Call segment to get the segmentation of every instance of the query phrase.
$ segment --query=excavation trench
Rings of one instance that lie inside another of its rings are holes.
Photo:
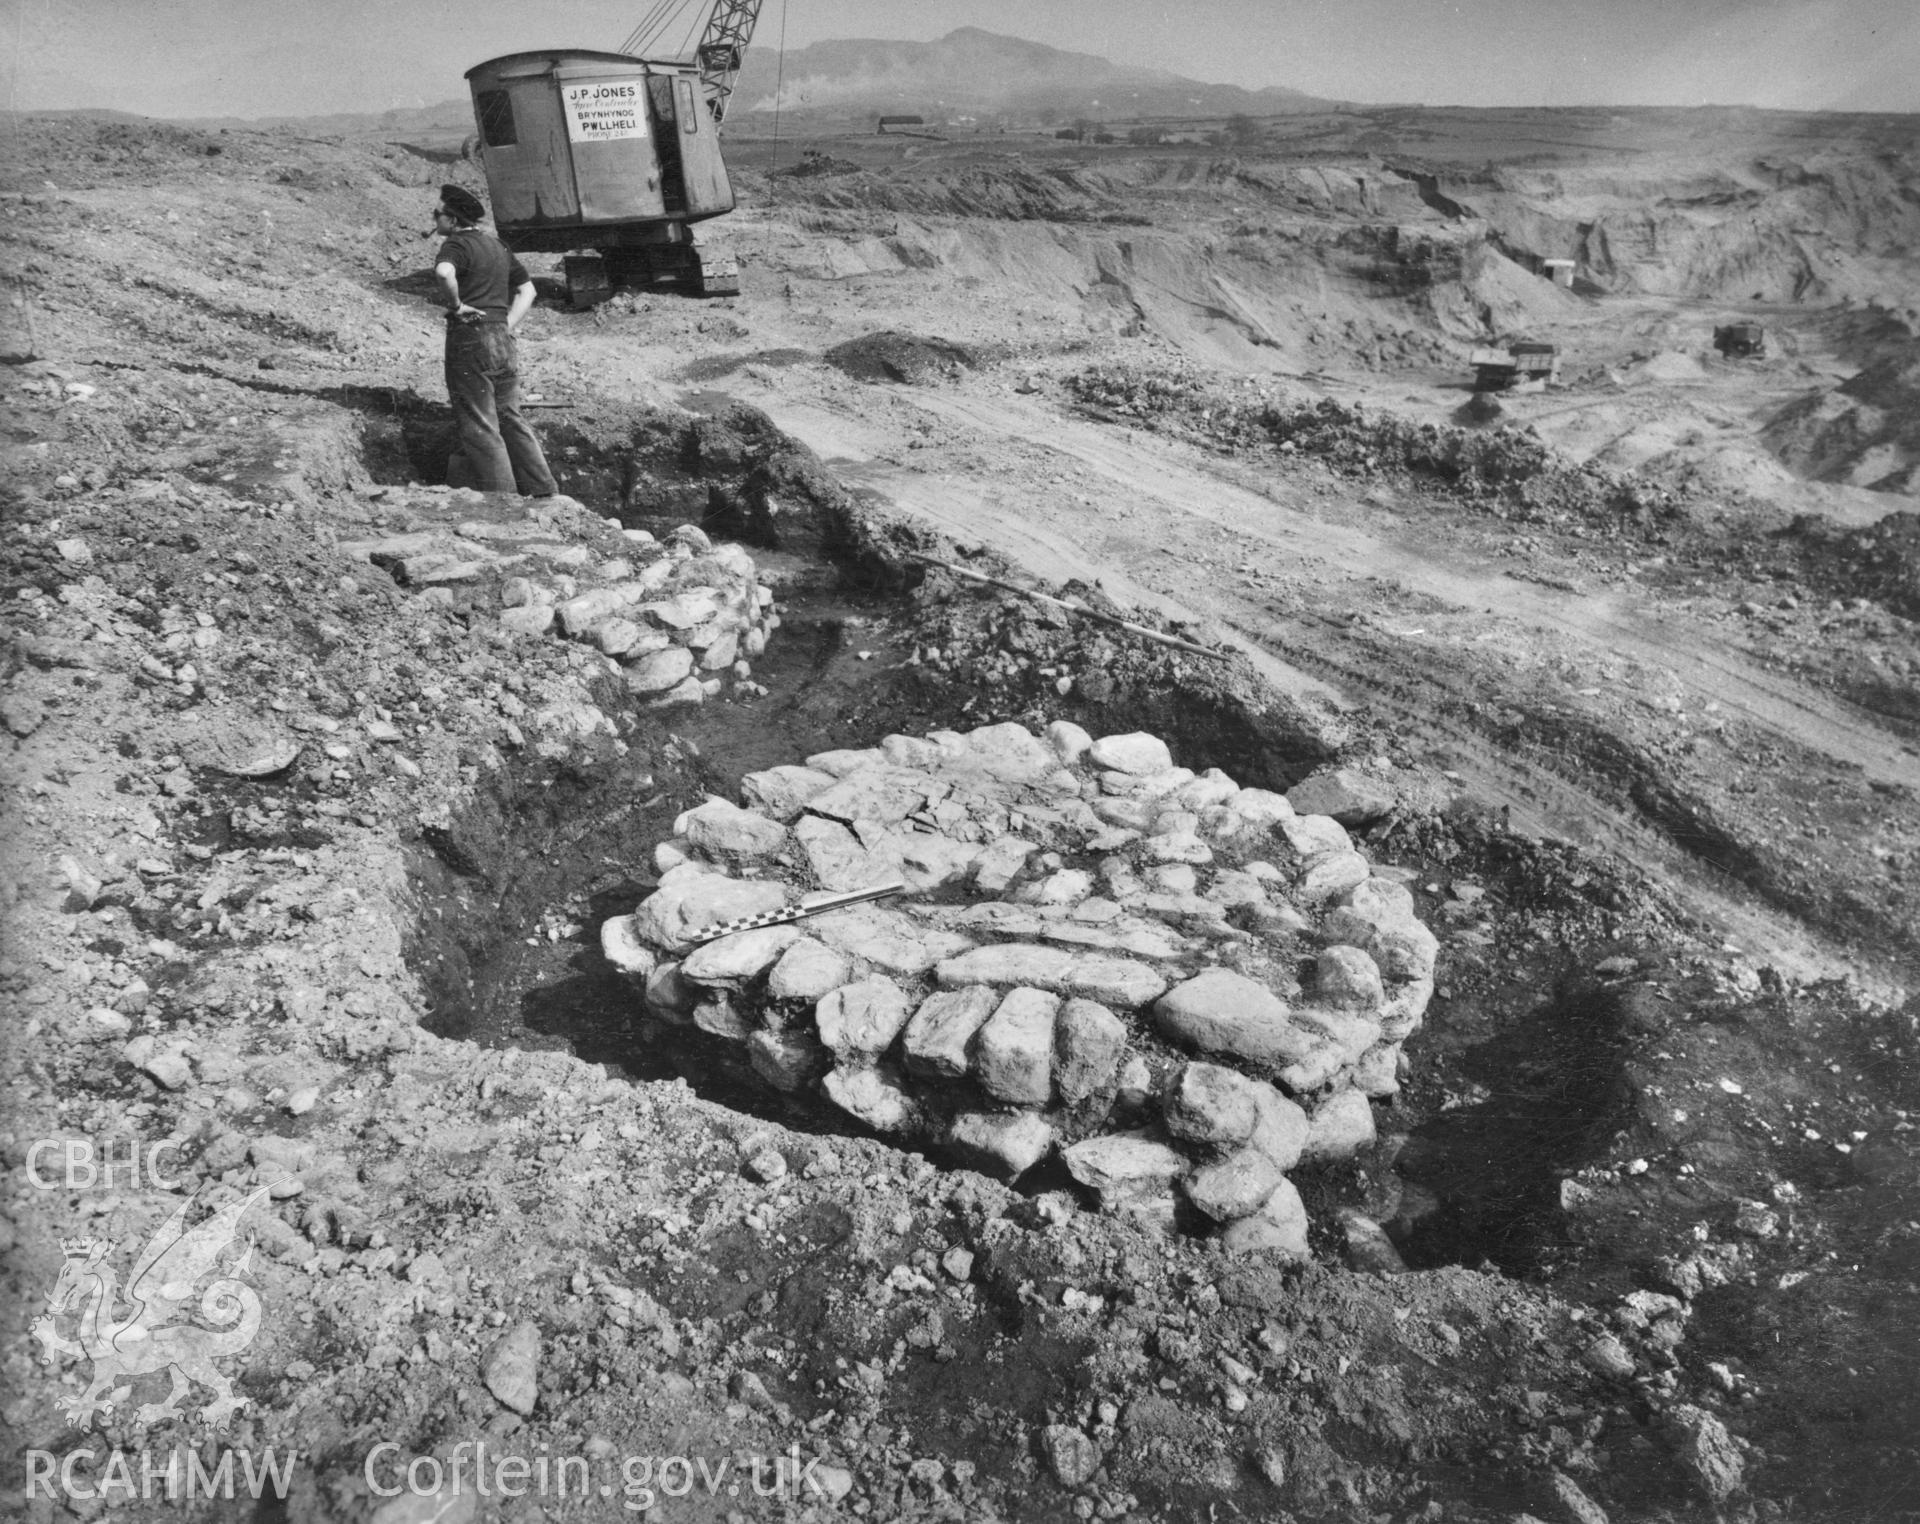
[[[812,505],[816,535],[752,551],[778,596],[782,627],[752,671],[765,695],[659,709],[644,707],[610,680],[596,697],[621,730],[625,752],[499,769],[464,812],[422,837],[412,859],[417,911],[408,957],[430,994],[434,1030],[485,1045],[564,1050],[640,1081],[683,1081],[704,1099],[808,1133],[865,1134],[860,1124],[814,1092],[781,1092],[753,1073],[738,1042],[648,1019],[632,983],[601,954],[601,923],[630,912],[656,887],[655,847],[673,835],[676,817],[712,796],[738,800],[742,776],[832,750],[875,746],[882,738],[1016,721],[1037,732],[1053,719],[1071,719],[1096,735],[1143,729],[1166,740],[1177,763],[1198,771],[1216,765],[1243,785],[1284,791],[1326,760],[1324,745],[1248,671],[1201,671],[1210,663],[1102,626],[1101,647],[1061,695],[1050,654],[1090,638],[1066,616],[974,584],[925,581],[897,530],[841,494]],[[1556,1176],[1605,1143],[1599,1116],[1616,1104],[1618,1065],[1604,1011],[1576,1003],[1533,1014],[1481,1043],[1504,1058],[1480,1064],[1490,1096],[1471,1117],[1428,1118],[1412,1101],[1377,1105],[1381,1147],[1348,1164],[1301,1169],[1320,1249],[1338,1254],[1331,1226],[1344,1206],[1384,1216],[1412,1264],[1493,1262],[1524,1274],[1557,1230],[1546,1202]],[[656,527],[702,500],[726,513],[803,474],[752,426],[746,449],[730,448],[743,429],[718,425],[596,449],[576,434],[577,464],[599,487],[584,501],[634,527]],[[1078,1188],[1054,1158],[1019,1178],[1028,1192]],[[1410,1140],[1427,1175],[1409,1192],[1392,1164]],[[1563,1072],[1571,1053],[1581,1082],[1544,1095],[1539,1077]],[[1524,1004],[1497,987],[1475,1005],[1476,1014]],[[940,1165],[966,1162],[916,1142]],[[1417,1072],[1423,1061],[1419,1035],[1408,1053]]]

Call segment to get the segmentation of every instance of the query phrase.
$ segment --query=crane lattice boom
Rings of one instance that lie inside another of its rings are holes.
[[[709,18],[696,56],[707,93],[708,103],[716,122],[723,120],[745,50],[755,29],[764,0],[718,0]]]

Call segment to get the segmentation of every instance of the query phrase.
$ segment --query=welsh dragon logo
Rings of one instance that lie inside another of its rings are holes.
[[[214,1362],[246,1349],[258,1332],[262,1313],[258,1294],[242,1280],[251,1274],[253,1242],[222,1268],[218,1257],[233,1244],[240,1217],[268,1193],[264,1186],[189,1229],[185,1223],[192,1201],[184,1201],[139,1253],[122,1294],[116,1295],[116,1272],[106,1261],[113,1245],[96,1237],[63,1240],[64,1264],[42,1314],[30,1329],[49,1361],[59,1354],[85,1355],[94,1365],[87,1391],[60,1404],[70,1424],[87,1428],[96,1413],[108,1417],[133,1391],[122,1379],[169,1371],[173,1388],[165,1400],[139,1406],[135,1419],[144,1426],[181,1416],[180,1403],[196,1382],[217,1394],[199,1414],[212,1429],[223,1430],[249,1399],[233,1395],[231,1383]],[[199,1315],[210,1327],[167,1321],[194,1296],[200,1280],[218,1275],[197,1298]],[[78,1314],[76,1338],[63,1337],[58,1324],[64,1314]]]

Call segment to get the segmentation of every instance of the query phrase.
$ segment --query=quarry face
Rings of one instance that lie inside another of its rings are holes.
[[[702,304],[661,287],[570,311],[550,258],[521,348],[561,498],[529,502],[446,487],[452,437],[419,219],[442,180],[480,184],[456,145],[20,118],[0,207],[6,249],[5,803],[5,1485],[61,1468],[99,1483],[119,1456],[298,1454],[261,1517],[401,1521],[632,1515],[696,1519],[1844,1519],[1912,1516],[1920,1374],[1914,875],[1920,871],[1920,199],[1913,119],[1740,113],[1376,111],[1277,118],[1249,141],[1074,142],[1014,134],[731,142],[741,209],[705,232],[741,258],[742,295]],[[135,1464],[128,1496],[26,1491],[30,1518],[161,1515]],[[221,1294],[140,1278],[171,1241],[200,1228]],[[126,1353],[170,1315],[205,1359]]]

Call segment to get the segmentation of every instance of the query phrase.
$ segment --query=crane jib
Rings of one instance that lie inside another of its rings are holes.
[[[702,29],[698,45],[691,50],[691,58],[699,71],[708,107],[716,123],[724,119],[730,96],[765,0],[713,0]],[[621,45],[620,52],[635,56],[650,56],[666,41],[669,30],[686,17],[695,0],[657,0],[652,9]],[[684,42],[674,56],[685,57]]]

